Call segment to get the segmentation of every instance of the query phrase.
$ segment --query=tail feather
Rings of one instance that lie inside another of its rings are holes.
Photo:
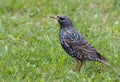
[[[109,64],[107,60],[103,60],[99,59],[97,60],[102,63],[108,65],[106,66],[111,66],[111,64]]]
[[[97,60],[102,63],[108,65],[106,66],[110,66],[112,65],[108,63],[107,59],[103,57],[100,53],[97,53],[99,57]]]

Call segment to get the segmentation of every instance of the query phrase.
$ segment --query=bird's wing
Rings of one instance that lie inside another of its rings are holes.
[[[64,38],[65,43],[66,43],[71,47],[74,49],[79,51],[79,50],[83,52],[89,53],[96,52],[96,49],[92,46],[91,46],[90,42],[89,44],[81,34],[80,36],[80,33],[73,29],[71,30],[69,30],[66,34],[66,38]]]
[[[68,45],[74,49],[79,50],[77,51],[81,51],[86,54],[89,55],[88,58],[89,60],[90,58],[90,56],[95,58],[95,60],[99,61],[109,66],[111,66],[108,62],[106,58],[105,58],[92,46],[91,45],[91,44],[86,41],[83,43],[78,42],[74,41],[69,41],[71,40],[67,39],[65,40]]]
[[[65,39],[65,42],[71,47],[79,51],[80,50],[84,52],[89,53],[97,52],[95,48],[92,46],[91,45],[90,43],[89,43],[84,39],[83,38],[84,42],[83,41],[79,41],[79,38],[77,41],[76,39],[72,41],[69,39]]]

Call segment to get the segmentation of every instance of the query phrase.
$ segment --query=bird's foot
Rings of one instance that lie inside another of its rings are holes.
[[[72,69],[71,71],[70,69],[70,73],[74,73],[76,72]]]

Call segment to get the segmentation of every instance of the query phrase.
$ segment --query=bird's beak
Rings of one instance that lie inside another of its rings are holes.
[[[57,20],[58,20],[58,17],[56,16],[51,16],[49,17]]]

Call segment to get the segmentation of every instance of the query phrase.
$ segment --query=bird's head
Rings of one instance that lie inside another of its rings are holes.
[[[63,28],[68,28],[71,27],[69,28],[73,27],[73,25],[71,19],[67,16],[50,16],[50,18],[52,18],[56,19],[59,23],[62,29]]]

